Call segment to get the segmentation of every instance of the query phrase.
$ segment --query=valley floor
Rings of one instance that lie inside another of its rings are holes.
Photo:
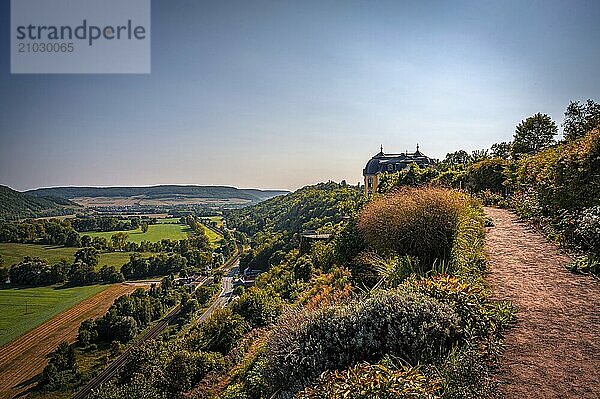
[[[486,214],[492,218],[495,226],[489,229],[486,238],[486,249],[490,262],[489,282],[497,298],[511,301],[518,309],[516,325],[508,331],[498,377],[503,392],[507,399],[533,398],[600,399],[600,313],[597,306],[600,295],[600,281],[590,276],[575,275],[564,269],[570,258],[528,225],[519,221],[514,214],[506,210],[486,208]]]

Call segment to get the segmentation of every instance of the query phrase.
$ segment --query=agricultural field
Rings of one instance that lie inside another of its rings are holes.
[[[140,228],[133,230],[125,231],[128,235],[128,241],[140,244],[142,241],[157,242],[163,239],[178,240],[186,238],[190,231],[189,226],[180,224],[178,218],[166,218],[164,219],[159,219],[157,224],[149,225],[147,233],[143,233]],[[82,235],[88,235],[92,237],[103,237],[109,240],[113,234],[117,233],[119,231],[110,231],[108,232],[91,232],[79,233]]]
[[[142,241],[157,242],[163,239],[179,240],[186,238],[191,231],[188,226],[179,223],[179,218],[165,218],[157,220],[156,224],[148,226],[148,230],[145,234],[139,228],[135,230],[125,231],[128,235],[128,241],[140,244]],[[221,236],[204,226],[204,229],[211,244],[215,247],[217,243],[221,240]],[[79,233],[82,235],[88,235],[92,237],[105,237],[108,241],[114,233],[119,231],[111,231],[109,232],[93,232]],[[221,217],[216,216],[209,219],[213,220],[223,223]]]
[[[63,288],[53,286],[45,287],[0,289],[0,324],[0,347],[3,345],[63,311],[70,308],[83,300],[100,292],[108,287],[108,285],[95,285],[90,286]]]
[[[41,372],[47,363],[47,355],[62,341],[72,342],[76,338],[79,326],[85,320],[98,317],[104,314],[117,297],[130,293],[141,286],[140,284],[111,284],[113,285],[79,287],[67,289],[49,287],[37,288],[0,290],[0,311],[3,315],[1,323],[3,334],[1,338],[0,365],[0,397],[20,397],[37,383],[36,377]],[[5,329],[5,325],[12,326],[19,326],[21,332],[17,333],[13,328],[11,334]],[[56,397],[53,395],[44,395],[43,397]]]
[[[45,260],[50,264],[56,263],[63,259],[72,262],[74,254],[79,248],[57,246],[53,245],[24,244],[10,243],[0,243],[0,254],[4,260],[5,265],[9,266],[20,262],[25,256],[34,257],[38,257]],[[118,269],[129,260],[130,252],[108,252],[100,254],[99,267],[106,265],[118,267]]]

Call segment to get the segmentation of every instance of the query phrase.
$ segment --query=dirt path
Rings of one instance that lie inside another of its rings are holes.
[[[105,313],[117,297],[134,291],[140,285],[116,284],[68,309],[4,346],[0,350],[0,398],[11,398],[32,387],[38,382],[36,378],[44,368],[47,363],[46,355],[54,350],[59,343],[66,340],[72,342],[76,337],[80,323],[89,318],[99,317]]]
[[[501,384],[501,388],[507,399],[531,398],[600,399],[600,310],[598,306],[600,298],[600,281],[591,277],[571,274],[563,267],[571,260],[526,223],[521,223],[510,211],[486,208],[486,212],[493,220],[495,226],[489,229],[486,239],[486,247],[490,260],[491,270],[489,281],[498,299],[510,299],[519,309],[517,324],[507,333],[505,350],[502,358],[498,377]]]

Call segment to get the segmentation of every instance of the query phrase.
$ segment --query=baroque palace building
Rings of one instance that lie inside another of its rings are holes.
[[[428,167],[437,161],[425,155],[419,151],[419,144],[414,153],[405,152],[407,153],[387,154],[383,152],[383,145],[380,149],[380,152],[370,159],[363,170],[365,194],[371,194],[377,191],[378,181],[378,175],[381,173],[393,173],[407,168],[413,163],[422,168]]]

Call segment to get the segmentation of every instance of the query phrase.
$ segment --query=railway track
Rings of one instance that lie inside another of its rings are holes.
[[[84,387],[74,394],[73,399],[84,399],[95,389],[115,376],[118,372],[129,360],[132,350],[148,340],[157,338],[178,315],[181,309],[181,305],[178,305],[168,313],[168,314],[149,330],[129,348],[124,352],[98,375],[90,380]],[[228,275],[224,276],[222,280],[222,290],[220,294],[204,313],[200,316],[199,321],[201,322],[207,319],[217,309],[226,305],[230,299],[233,288],[233,269],[237,266],[243,249],[241,245],[236,243],[237,248],[236,253],[225,262],[218,270],[228,271]],[[202,285],[207,279],[205,278],[196,288]]]
[[[137,347],[147,340],[154,339],[160,334],[179,313],[181,309],[180,305],[178,305],[147,332],[143,337],[138,340],[98,375],[92,379],[80,390],[73,396],[73,399],[82,399],[87,397],[93,389],[108,381],[127,363],[133,349]]]

